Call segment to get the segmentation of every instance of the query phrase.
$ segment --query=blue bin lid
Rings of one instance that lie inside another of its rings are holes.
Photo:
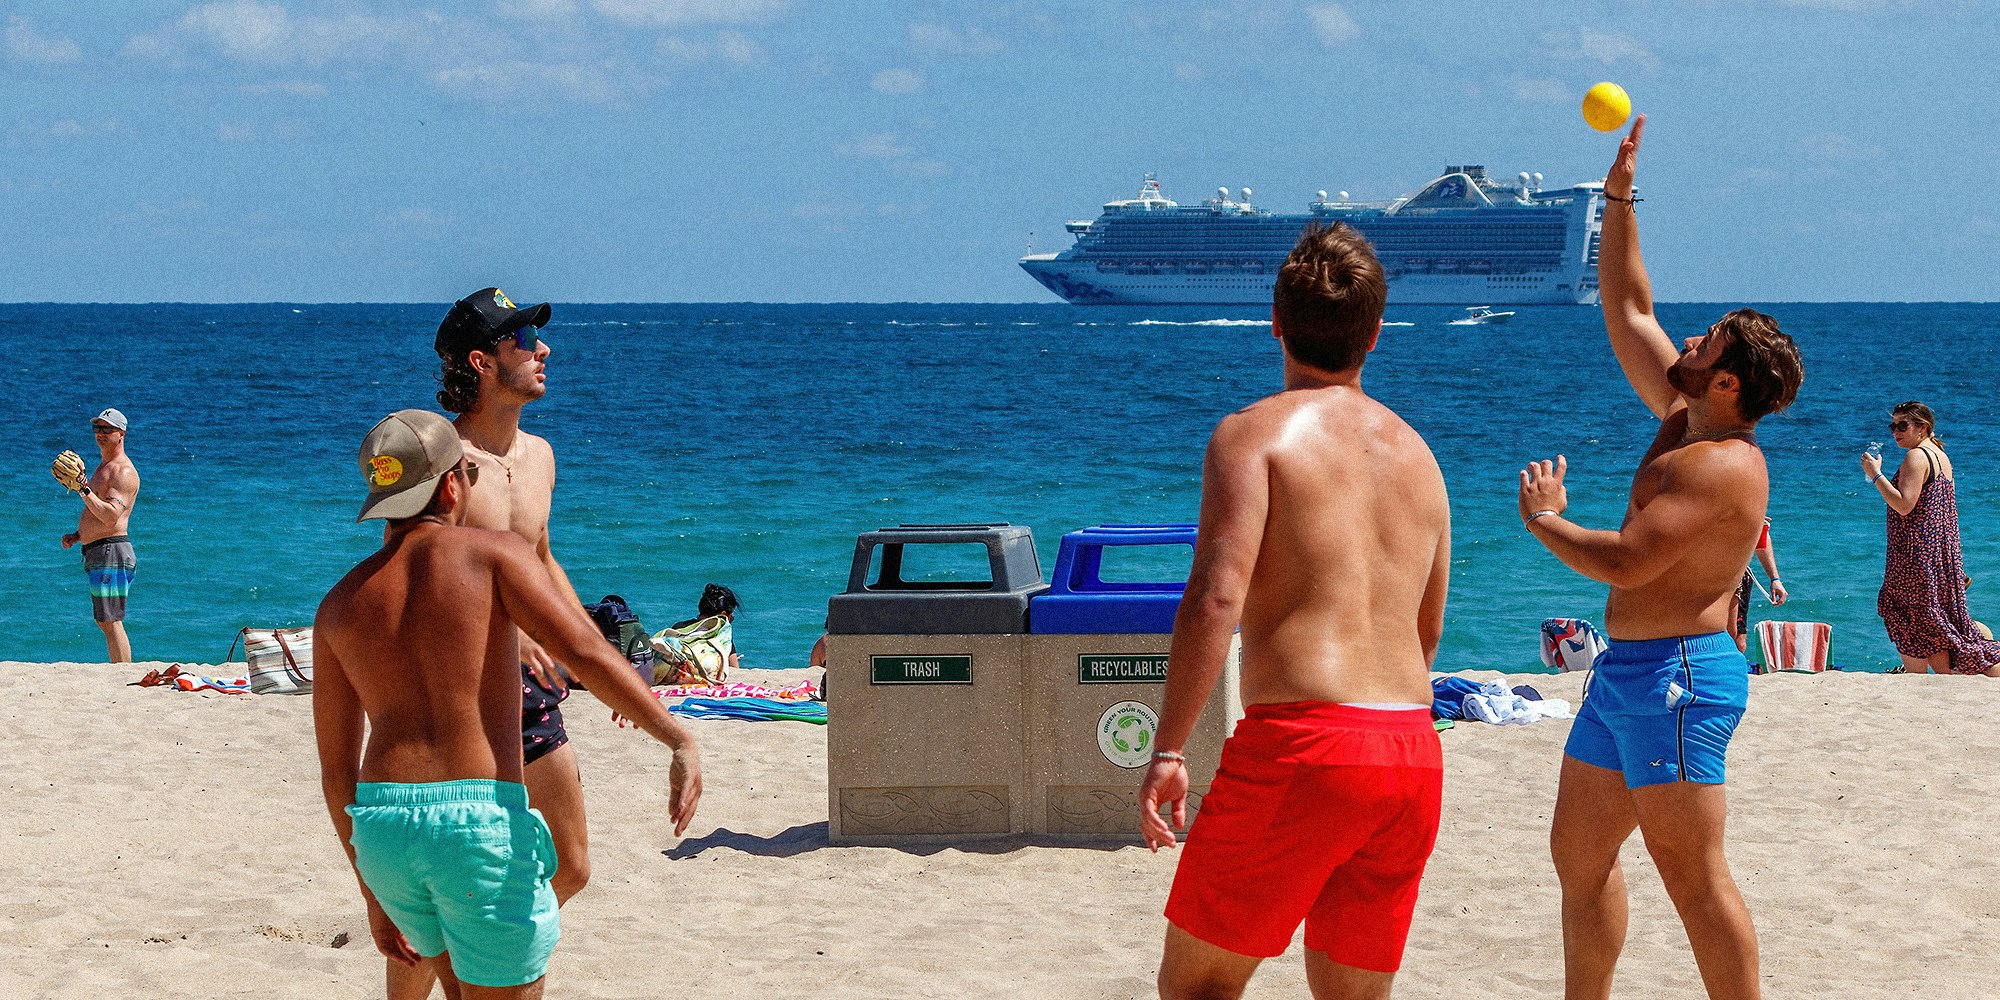
[[[1197,525],[1190,523],[1140,524],[1128,523],[1107,523],[1067,533],[1061,538],[1050,594],[1057,595],[1080,593],[1182,593],[1186,587],[1184,581],[1138,582],[1105,582],[1100,575],[1102,551],[1109,546],[1149,545],[1195,545]]]

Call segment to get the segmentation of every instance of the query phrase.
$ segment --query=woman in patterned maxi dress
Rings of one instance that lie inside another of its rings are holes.
[[[1906,454],[1894,478],[1883,474],[1879,457],[1863,455],[1863,471],[1887,504],[1887,549],[1883,583],[1878,598],[1878,611],[1907,671],[2000,676],[2000,643],[1982,637],[1976,630],[1965,603],[1966,585],[1957,519],[1953,470],[1935,433],[1935,418],[1928,406],[1912,401],[1894,407],[1890,429]]]

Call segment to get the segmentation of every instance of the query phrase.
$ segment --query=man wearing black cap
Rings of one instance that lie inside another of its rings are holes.
[[[511,531],[531,543],[545,568],[580,618],[588,618],[567,576],[550,550],[549,524],[556,470],[552,448],[545,439],[519,429],[521,408],[544,394],[550,345],[537,334],[552,315],[547,303],[518,308],[500,289],[488,287],[455,302],[438,328],[434,345],[442,365],[438,402],[451,413],[467,459],[481,470],[465,501],[465,526]],[[524,631],[518,635],[522,674],[524,780],[531,802],[547,819],[560,863],[552,885],[559,904],[584,888],[589,872],[585,811],[579,772],[559,707],[568,692],[561,666]],[[390,962],[390,1000],[428,996],[434,972],[426,964],[413,969]]]

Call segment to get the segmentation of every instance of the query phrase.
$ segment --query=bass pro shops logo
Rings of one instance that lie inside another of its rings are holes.
[[[1134,701],[1121,701],[1103,711],[1096,728],[1097,741],[1101,752],[1108,761],[1121,768],[1133,769],[1146,766],[1150,763],[1158,721],[1156,713],[1147,705]]]

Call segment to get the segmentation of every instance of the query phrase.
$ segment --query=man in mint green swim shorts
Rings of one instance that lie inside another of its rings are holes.
[[[358,520],[387,519],[383,546],[335,585],[321,605],[314,626],[314,720],[327,808],[359,880],[372,938],[383,955],[409,966],[434,957],[448,997],[541,998],[547,964],[560,932],[552,878],[560,864],[546,824],[526,798],[520,735],[521,689],[515,637],[523,631],[547,648],[601,700],[674,750],[667,811],[676,837],[686,830],[702,791],[699,757],[693,738],[648,691],[619,653],[555,584],[530,544],[514,533],[462,527],[464,499],[478,469],[465,461],[457,433],[443,416],[406,409],[384,419],[365,437],[359,459],[369,493]]]

